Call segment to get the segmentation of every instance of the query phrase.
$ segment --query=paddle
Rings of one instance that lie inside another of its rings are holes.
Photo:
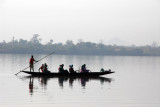
[[[53,52],[49,54],[35,62],[34,64],[38,62],[47,57],[53,54],[54,53],[56,52]],[[25,68],[19,72],[14,75],[16,75],[28,68],[31,66],[29,66]]]

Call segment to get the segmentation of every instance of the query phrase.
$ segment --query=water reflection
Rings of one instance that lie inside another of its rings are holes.
[[[68,81],[69,82],[69,86],[72,87],[73,87],[73,82],[78,80],[79,81],[80,81],[82,87],[85,87],[87,82],[89,82],[93,80],[100,81],[101,85],[102,84],[105,82],[111,83],[112,79],[111,78],[99,77],[58,77],[59,87],[60,85],[63,89],[63,83]]]
[[[105,82],[107,83],[111,83],[113,79],[112,78],[98,77],[38,77],[28,76],[26,77],[22,78],[24,79],[20,78],[23,80],[26,79],[24,80],[29,80],[29,91],[30,95],[33,95],[34,89],[34,87],[38,87],[36,82],[37,82],[36,80],[38,80],[38,82],[39,83],[41,88],[46,89],[47,89],[48,81],[58,81],[58,85],[62,88],[64,87],[64,82],[68,82],[69,83],[69,87],[72,88],[74,87],[74,83],[75,85],[77,81],[81,83],[81,87],[85,88],[88,82],[90,82],[94,80],[95,81],[99,81],[101,85],[102,83],[102,86]],[[34,85],[35,84],[37,85]]]
[[[29,86],[29,92],[32,96],[33,92],[33,86],[34,78],[30,77]]]
[[[43,77],[39,77],[38,80],[40,83],[41,87],[43,87],[44,89],[48,89],[46,88],[47,86],[48,81],[50,78]],[[31,77],[34,78],[36,77]]]

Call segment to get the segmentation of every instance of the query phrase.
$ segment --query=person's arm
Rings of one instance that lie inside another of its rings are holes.
[[[39,61],[35,60],[33,61],[37,62]]]
[[[38,62],[37,60],[33,59],[33,61]]]

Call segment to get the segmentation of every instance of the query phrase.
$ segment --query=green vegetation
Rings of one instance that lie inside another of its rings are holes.
[[[160,56],[160,46],[159,46],[155,43],[154,43],[150,46],[151,45],[143,46],[138,46],[140,47],[132,46],[119,46],[113,45],[115,46],[109,45],[105,45],[101,43],[96,43],[79,41],[77,44],[74,44],[72,40],[67,40],[65,44],[59,43],[53,43],[53,42],[52,38],[48,43],[44,44],[42,44],[38,34],[35,34],[29,41],[21,39],[19,40],[13,40],[7,43],[4,41],[0,43],[0,54],[40,54],[49,53],[55,51],[56,53],[56,54],[75,55],[107,55],[126,56]]]

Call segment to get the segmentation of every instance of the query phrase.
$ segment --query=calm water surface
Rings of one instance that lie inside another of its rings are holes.
[[[46,62],[49,66],[49,70],[57,72],[59,65],[63,63],[65,65],[64,68],[68,69],[68,64],[74,64],[74,68],[78,70],[81,64],[86,64],[88,69],[89,69],[93,72],[99,71],[102,67],[105,69],[112,69],[116,73],[96,78],[35,78],[29,77],[27,74],[21,73],[16,77],[14,74],[27,67],[30,55],[20,55],[16,54],[12,55],[8,54],[6,55],[0,54],[0,107],[29,107],[27,106],[44,107],[44,106],[51,107],[55,106],[62,107],[86,107],[90,106],[97,107],[151,107],[160,107],[160,57],[149,57],[111,56],[76,56],[54,55],[50,56],[35,65],[35,71],[39,68],[41,64]],[[37,60],[45,56],[46,55],[34,55]]]

